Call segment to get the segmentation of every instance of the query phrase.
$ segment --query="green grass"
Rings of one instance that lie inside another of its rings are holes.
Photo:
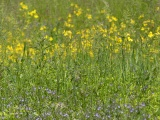
[[[57,119],[55,120],[64,119],[73,120],[77,119],[100,120],[112,119],[131,120],[160,119],[160,66],[160,24],[159,17],[160,19],[159,0],[122,0],[117,2],[117,0],[71,0],[67,1],[61,0],[36,0],[38,1],[26,0],[23,1],[17,0],[12,1],[8,0],[2,0],[0,4],[0,56],[0,118],[5,120],[9,119],[44,119],[48,120]]]

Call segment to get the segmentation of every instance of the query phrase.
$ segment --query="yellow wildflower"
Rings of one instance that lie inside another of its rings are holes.
[[[89,52],[90,57],[94,57],[93,51],[91,49]]]
[[[115,36],[115,40],[119,43],[123,42],[122,41],[122,38],[120,37]]]
[[[22,9],[27,10],[28,10],[28,6],[26,5],[22,2],[20,2],[20,5]]]
[[[140,15],[138,19],[140,19],[144,18],[144,14]]]
[[[143,21],[143,26],[147,26],[148,24],[148,23],[152,22],[153,25],[154,23],[153,19],[152,21],[150,20],[145,20],[147,21]]]
[[[74,13],[76,16],[80,16],[82,14],[82,10],[83,9],[79,8],[78,11],[74,11]]]
[[[132,42],[134,40],[129,36],[127,37],[128,41]]]
[[[93,41],[85,40],[81,42],[81,43],[84,48],[84,49],[91,48],[92,47],[92,43],[91,42]]]
[[[145,39],[142,35],[141,38],[142,42],[145,42]]]
[[[36,14],[36,10],[34,10],[28,13],[30,16],[34,16]]]
[[[77,52],[77,48],[72,46],[70,46],[71,50],[72,53],[76,53]]]
[[[67,22],[71,23],[69,22],[72,22],[72,19],[70,18],[68,18],[67,21]]]
[[[40,29],[41,31],[46,30],[46,26],[41,26]]]
[[[107,14],[106,18],[107,18],[109,22],[112,22],[112,20],[109,14],[108,16]]]
[[[119,51],[119,49],[117,48],[113,50],[115,51],[113,52],[118,53]]]
[[[16,62],[16,57],[12,55],[7,57],[9,58],[8,59],[14,62]]]
[[[126,28],[126,24],[122,22],[121,25],[122,30],[123,29]]]
[[[66,27],[73,28],[75,26],[65,21],[64,24]]]
[[[36,14],[34,16],[34,18],[38,19],[36,18],[40,17]]]
[[[135,22],[132,18],[130,22],[131,24],[135,24]]]
[[[116,18],[117,17],[112,16],[112,20],[115,21],[119,20]]]
[[[147,23],[143,23],[143,26],[147,26],[148,24]]]
[[[10,51],[8,52],[13,52],[14,51],[12,46],[7,46],[7,49]]]
[[[129,33],[126,33],[127,40],[131,42],[134,40],[131,38]]]
[[[33,18],[38,18],[39,17],[36,11],[37,10],[34,10],[28,13],[29,15],[35,17]]]
[[[48,39],[48,35],[44,35],[46,36],[43,38]]]
[[[151,38],[155,35],[150,31],[148,35],[149,38]]]
[[[87,16],[87,19],[92,19],[92,15],[90,14],[85,15]]]
[[[72,36],[72,31],[68,30],[67,31],[65,30],[64,29],[63,34],[64,36],[68,36],[71,40]]]
[[[73,16],[70,14],[68,14],[68,18],[71,18]]]
[[[49,37],[49,41],[53,41],[53,37]]]
[[[15,49],[16,53],[21,55],[22,56],[24,48],[24,44],[18,43]]]
[[[143,27],[141,27],[141,31],[144,31],[146,29]]]
[[[60,47],[59,44],[56,43],[54,46],[55,48],[55,50],[59,50]]]
[[[34,57],[36,53],[35,54],[35,49],[31,48],[29,48],[29,54],[31,58],[35,58]]]

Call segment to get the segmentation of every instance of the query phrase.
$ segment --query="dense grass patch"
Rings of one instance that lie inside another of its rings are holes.
[[[158,0],[122,0],[117,2],[117,0],[70,0],[66,1],[62,0],[36,0],[38,1],[26,0],[23,1],[17,0],[12,1],[8,0],[3,0],[0,4],[0,15],[1,19],[0,24],[0,83],[0,119],[81,119],[105,119],[123,119],[130,120],[160,119],[160,62],[160,13]]]

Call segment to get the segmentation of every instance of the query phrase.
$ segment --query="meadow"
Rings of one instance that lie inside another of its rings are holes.
[[[160,120],[160,29],[160,0],[67,0],[0,0],[0,78],[0,119],[5,120]]]

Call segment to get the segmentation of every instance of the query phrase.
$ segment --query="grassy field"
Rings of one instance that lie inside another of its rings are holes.
[[[157,0],[70,0],[12,0],[1,0],[0,5],[0,96],[0,119],[5,120],[160,120],[160,29],[160,2]]]

